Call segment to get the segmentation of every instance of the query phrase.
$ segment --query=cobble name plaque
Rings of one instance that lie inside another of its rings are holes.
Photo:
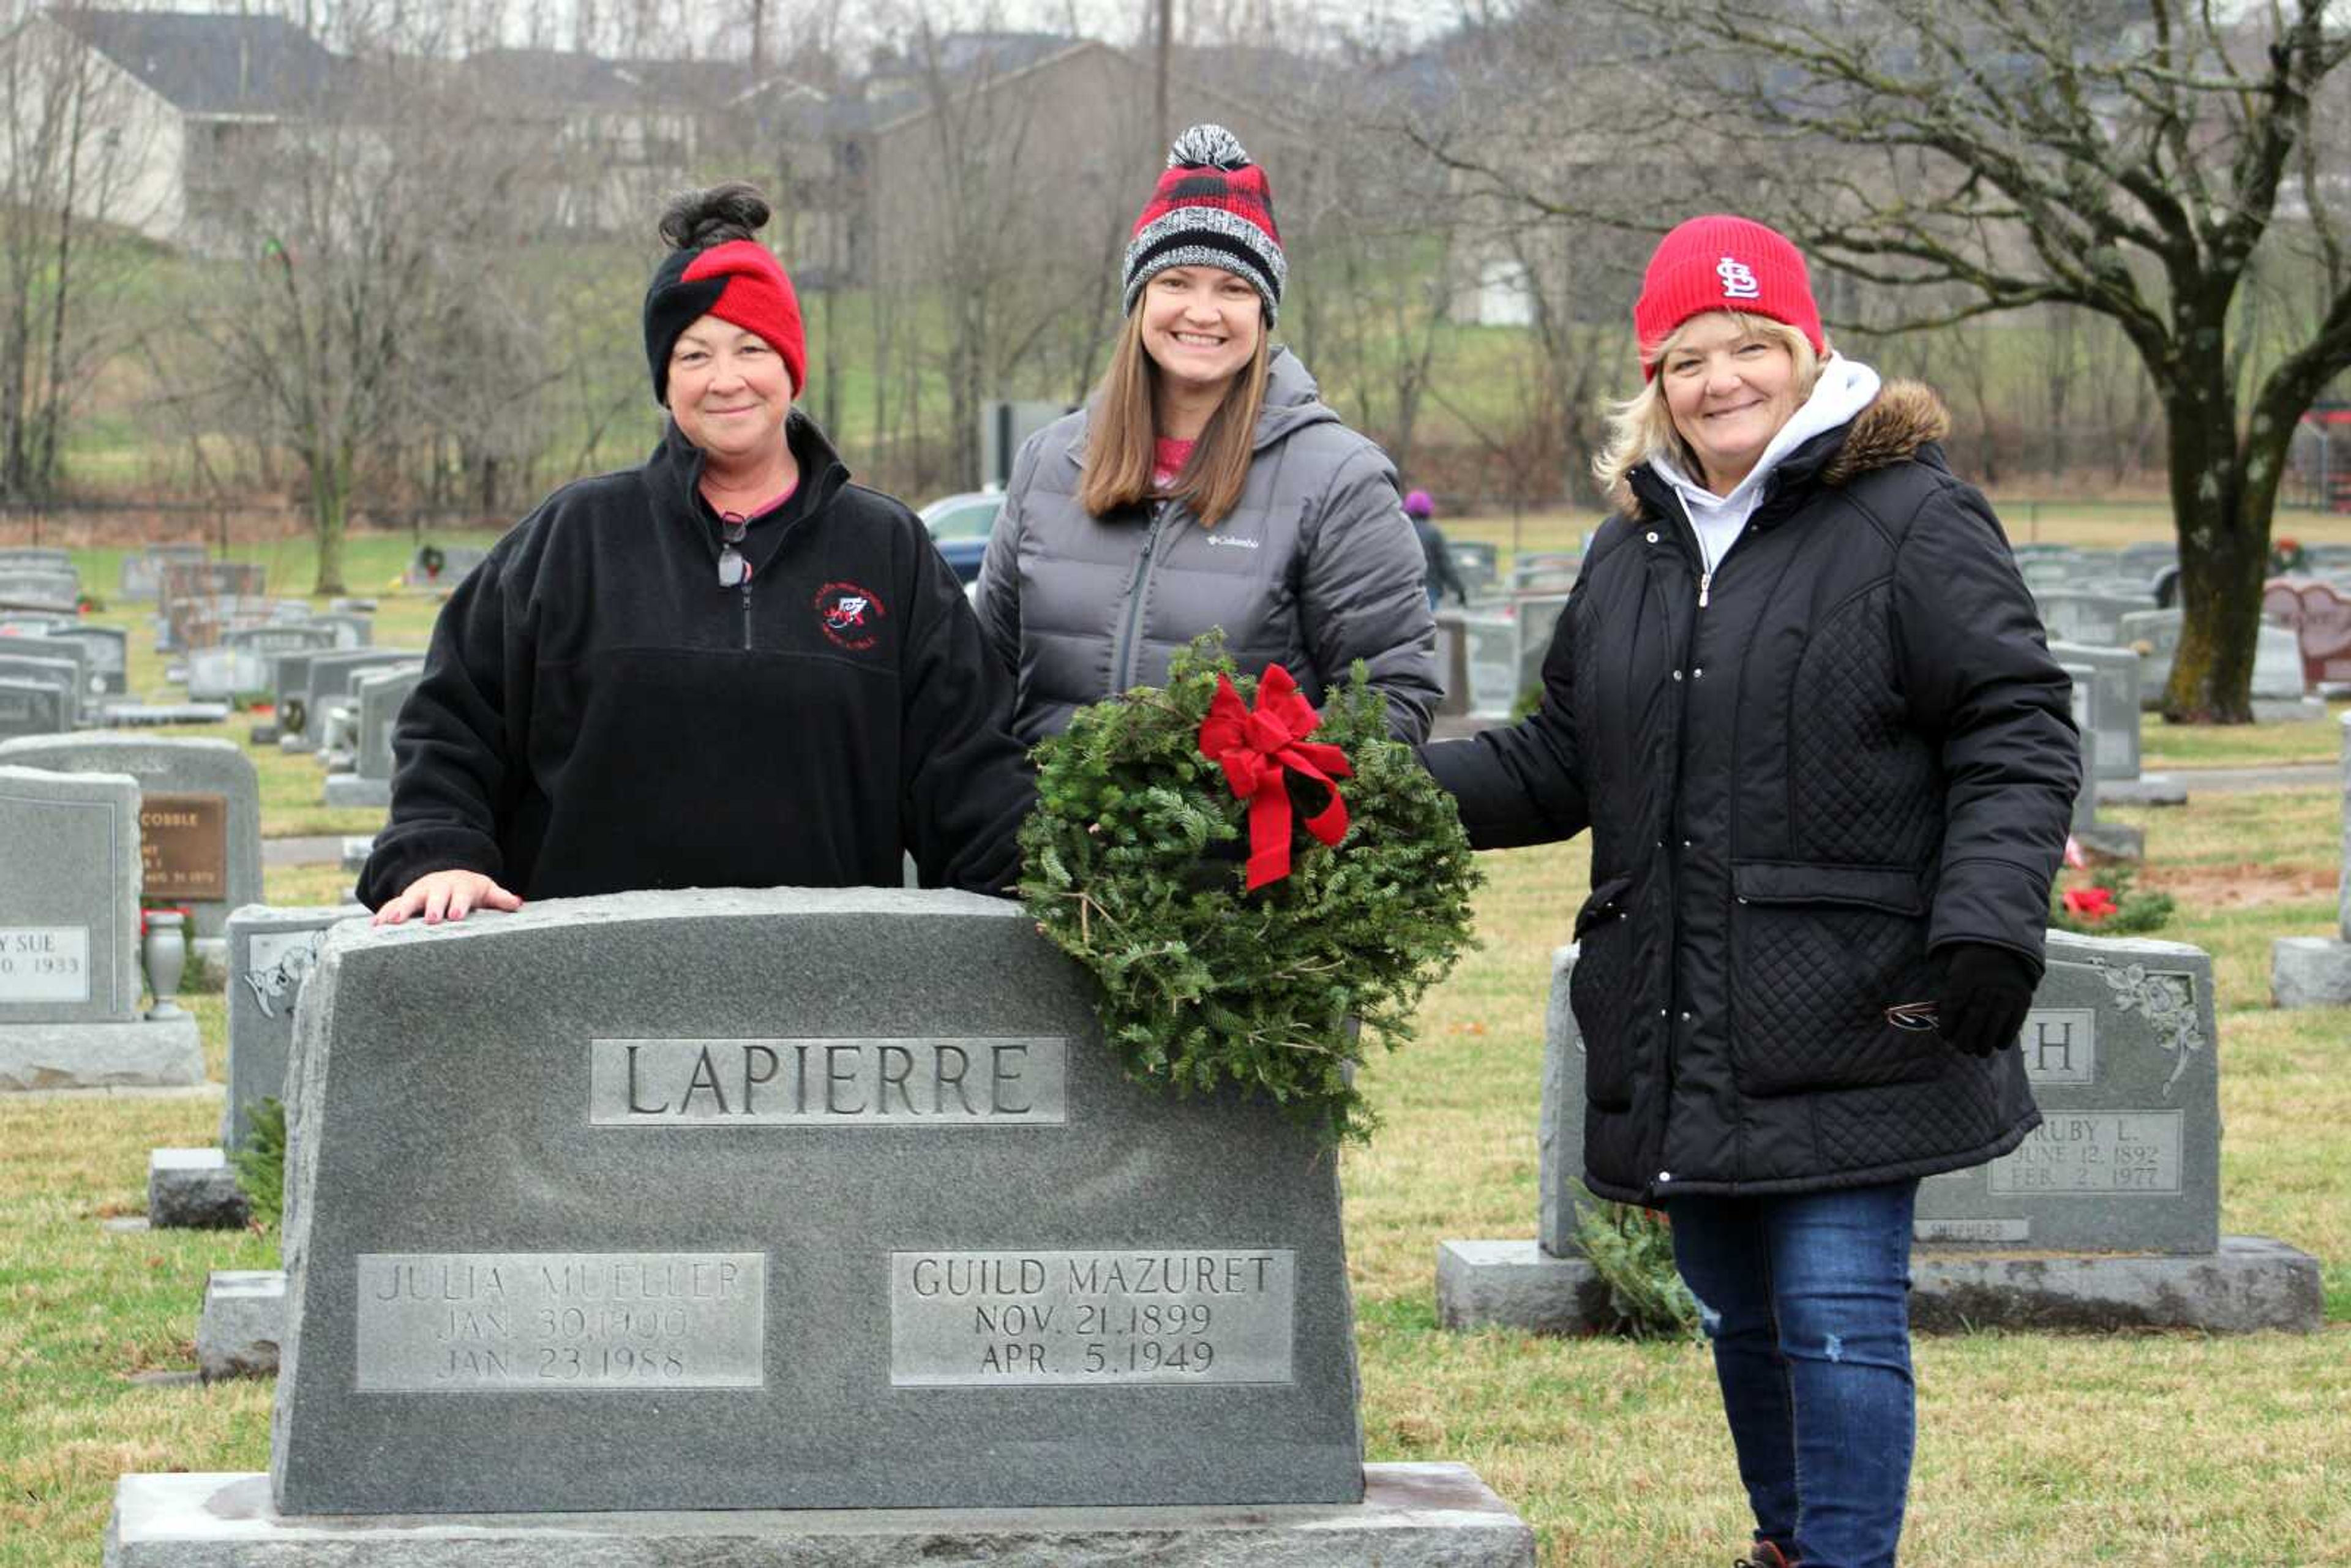
[[[223,900],[227,898],[227,801],[218,793],[151,793],[142,795],[140,813],[143,895],[153,899]]]
[[[85,1002],[89,999],[89,928],[85,926],[0,927],[0,1003]]]
[[[891,1382],[896,1386],[970,1386],[1291,1383],[1296,1253],[1280,1249],[1120,1251],[897,1252],[891,1259]]]
[[[2015,1150],[1988,1166],[1989,1191],[1995,1196],[2047,1194],[2178,1195],[2181,1192],[2183,1114],[2179,1112],[2146,1111],[2078,1112],[2045,1112],[2044,1122]]]
[[[749,1125],[919,1125],[930,1127],[1065,1122],[1067,1038],[1055,1036],[977,1038],[597,1039],[590,1041],[590,1123],[598,1127],[737,1127]]]
[[[626,1392],[757,1387],[764,1385],[765,1253],[366,1253],[358,1257],[357,1387],[362,1393]]]

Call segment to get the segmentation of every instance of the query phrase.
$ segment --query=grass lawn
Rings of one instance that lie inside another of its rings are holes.
[[[1921,1434],[1907,1560],[2066,1568],[2082,1563],[2351,1563],[2351,1011],[2276,1013],[2265,1006],[2271,938],[2334,929],[2341,805],[2332,784],[2255,792],[2195,790],[2187,808],[2114,813],[2147,830],[2146,883],[2177,894],[2181,916],[2161,935],[2211,950],[2219,986],[2224,1228],[2288,1240],[2323,1260],[2329,1326],[2315,1336],[1970,1334],[1920,1342]],[[1535,1121],[1549,959],[1587,884],[1587,849],[1580,842],[1489,856],[1478,909],[1483,944],[1425,1004],[1419,1041],[1374,1065],[1368,1083],[1387,1122],[1377,1144],[1343,1157],[1370,1458],[1453,1459],[1473,1464],[1538,1530],[1544,1563],[1721,1568],[1744,1535],[1744,1510],[1707,1358],[1698,1346],[1440,1332],[1433,1310],[1434,1249],[1443,1239],[1531,1237],[1537,1207]],[[96,1563],[114,1477],[126,1470],[266,1469],[271,1391],[265,1385],[142,1386],[133,1374],[191,1365],[195,1316],[207,1270],[274,1266],[274,1235],[103,1232],[102,1218],[141,1212],[148,1149],[214,1140],[216,1098],[0,1100],[0,1568]],[[2332,724],[2193,733],[2193,753],[2150,727],[2150,767],[2334,758]],[[318,807],[314,764],[258,752],[266,833],[341,830]],[[271,903],[329,903],[349,884],[336,867],[270,869]],[[422,643],[434,599],[385,597],[379,641]],[[215,1078],[224,1071],[225,1016],[219,996],[193,998]],[[133,639],[134,686],[161,680],[148,640]],[[143,613],[108,615],[143,632]]]

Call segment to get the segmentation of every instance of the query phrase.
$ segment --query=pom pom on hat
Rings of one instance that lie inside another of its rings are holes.
[[[1424,489],[1414,489],[1404,497],[1402,505],[1405,515],[1415,517],[1432,517],[1435,511],[1433,497]]]
[[[1231,132],[1217,124],[1205,123],[1187,128],[1171,145],[1167,166],[1135,225],[1124,256],[1123,310],[1131,314],[1149,277],[1176,266],[1217,267],[1248,279],[1260,293],[1267,324],[1273,322],[1286,276],[1286,264],[1265,175]]]
[[[1776,319],[1801,331],[1818,353],[1827,350],[1804,259],[1791,241],[1765,225],[1735,215],[1715,214],[1688,219],[1667,234],[1649,260],[1634,315],[1645,380],[1655,377],[1656,349],[1690,318],[1712,311],[1739,311]]]

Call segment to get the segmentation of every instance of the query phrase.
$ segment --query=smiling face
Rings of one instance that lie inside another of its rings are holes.
[[[737,463],[759,457],[784,446],[783,432],[794,391],[780,353],[756,333],[707,314],[682,331],[672,350],[667,379],[668,406],[680,429],[693,444],[717,458]]]
[[[1716,495],[1726,495],[1751,471],[1771,441],[1803,402],[1794,357],[1784,342],[1754,332],[1728,314],[1715,312],[1694,318],[1680,329],[1659,361],[1657,373],[1674,428],[1699,459],[1705,482]]]
[[[1220,393],[1254,355],[1262,331],[1262,300],[1255,287],[1239,275],[1210,266],[1173,267],[1149,278],[1138,305],[1143,348],[1162,376],[1194,394]]]

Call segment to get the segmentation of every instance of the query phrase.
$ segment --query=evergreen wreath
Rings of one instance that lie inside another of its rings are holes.
[[[1271,1099],[1288,1119],[1314,1129],[1328,1143],[1367,1140],[1378,1119],[1353,1080],[1369,1036],[1392,1051],[1411,1036],[1416,1002],[1471,943],[1469,894],[1479,879],[1454,804],[1406,746],[1386,739],[1386,707],[1358,661],[1346,685],[1330,694],[1311,740],[1338,747],[1349,770],[1336,779],[1348,818],[1343,838],[1326,847],[1309,824],[1328,826],[1329,792],[1292,767],[1280,782],[1290,791],[1289,872],[1248,890],[1251,801],[1237,797],[1222,765],[1202,753],[1202,727],[1228,678],[1243,704],[1256,706],[1270,683],[1240,674],[1214,632],[1174,656],[1165,689],[1143,687],[1079,710],[1066,731],[1038,747],[1040,805],[1020,830],[1025,868],[1019,892],[1042,932],[1094,976],[1105,1039],[1131,1080],[1185,1095],[1233,1084]]]

